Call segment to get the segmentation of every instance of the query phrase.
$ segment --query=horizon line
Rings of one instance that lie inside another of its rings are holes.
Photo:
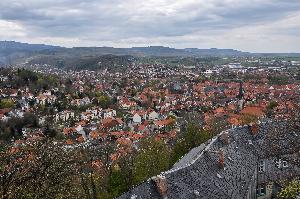
[[[214,47],[206,48],[192,47],[178,48],[170,46],[158,45],[151,45],[124,47],[105,46],[75,46],[69,47],[62,45],[51,44],[43,43],[32,43],[24,41],[8,40],[0,40],[0,42],[12,42],[24,44],[33,45],[42,45],[56,47],[71,49],[74,48],[114,48],[119,49],[138,48],[157,47],[161,47],[174,49],[179,50],[191,49],[208,50],[216,49],[219,50],[233,50],[238,51],[243,53],[258,54],[300,54],[300,52],[256,52],[244,51],[239,49],[231,48],[218,48]]]

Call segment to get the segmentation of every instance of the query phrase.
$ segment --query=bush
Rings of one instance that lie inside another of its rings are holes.
[[[298,197],[300,193],[300,180],[295,180],[297,181],[292,181],[290,184],[279,193],[278,198],[285,199],[294,199],[298,198]]]
[[[0,102],[0,109],[7,108],[11,108],[16,104],[10,99],[2,99]]]

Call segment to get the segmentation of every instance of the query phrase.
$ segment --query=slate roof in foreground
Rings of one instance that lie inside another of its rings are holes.
[[[153,179],[150,179],[120,196],[118,199],[159,199],[163,198],[172,199],[187,199],[191,198],[220,199],[239,199],[246,198],[250,190],[255,190],[254,185],[256,188],[257,166],[258,161],[261,154],[261,147],[265,132],[265,128],[270,128],[271,124],[263,123],[260,126],[260,134],[256,135],[252,134],[247,126],[235,128],[227,131],[229,140],[229,144],[224,143],[219,135],[209,141],[204,145],[195,148],[188,153],[178,162],[174,166],[171,170],[164,172],[159,175],[164,177],[167,188],[167,192],[165,198],[160,194],[157,185]],[[218,153],[221,149],[224,153],[224,168],[219,167],[219,157]]]

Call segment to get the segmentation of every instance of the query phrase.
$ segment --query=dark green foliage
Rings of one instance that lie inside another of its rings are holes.
[[[180,158],[190,151],[191,149],[200,145],[205,142],[209,139],[211,138],[211,133],[203,129],[202,129],[197,125],[193,123],[189,123],[187,126],[185,133],[182,139],[178,140],[173,149],[171,155],[171,163],[172,165],[177,162]]]
[[[48,125],[46,125],[44,132],[43,130],[44,135],[48,136],[46,137],[51,137],[52,138],[57,136],[58,132],[54,129],[52,128]]]
[[[34,114],[30,113],[25,113],[23,118],[18,118],[14,117],[9,119],[6,121],[1,121],[0,124],[0,139],[5,140],[9,140],[14,137],[17,138],[22,135],[22,128],[26,127],[30,127],[34,128],[38,127],[38,119]]]
[[[114,198],[114,197],[118,196],[122,193],[126,191],[128,188],[125,178],[123,174],[118,168],[118,170],[114,169],[116,170],[113,170],[109,177],[108,182],[108,192],[110,196]]]
[[[1,71],[1,74],[8,73],[9,79],[4,83],[12,86],[12,88],[18,89],[22,88],[27,87],[32,91],[38,92],[42,89],[49,89],[55,87],[53,86],[58,86],[59,81],[57,77],[53,75],[44,75],[25,69],[19,69],[16,71],[11,70],[5,71]]]
[[[110,104],[111,106],[112,102],[109,96],[104,94],[100,94],[99,96],[96,96],[95,100],[95,104],[103,108],[108,108]]]
[[[278,105],[279,104],[275,101],[271,101],[268,105],[266,111],[265,111],[267,116],[269,117],[273,117],[272,116],[274,112],[274,110]]]
[[[179,160],[187,153],[188,153],[188,146],[187,148],[186,144],[184,140],[178,140],[174,147],[172,151],[170,162],[171,165],[173,165]]]
[[[278,103],[276,101],[272,101],[268,104],[267,109],[271,109],[272,110],[278,106]]]
[[[12,108],[15,104],[11,99],[0,99],[0,109],[8,108]]]
[[[24,126],[31,127],[33,127],[34,128],[39,126],[38,121],[38,119],[36,115],[32,113],[28,112],[26,113],[24,113],[23,118],[23,122]]]
[[[211,136],[210,132],[207,131],[202,129],[198,126],[195,124],[189,123],[186,132],[184,136],[184,139],[189,150],[200,145],[201,144],[207,141]]]
[[[77,163],[78,161],[78,152],[74,150],[63,150],[63,146],[60,144],[54,144],[51,139],[44,139],[37,142],[33,142],[27,146],[20,147],[19,150],[13,153],[7,152],[0,153],[0,165],[6,167],[0,167],[1,176],[0,177],[1,182],[0,187],[1,198],[9,199],[22,198],[26,199],[37,198],[42,198],[46,199],[55,198],[59,199],[76,198],[86,198],[83,190],[79,182],[80,181],[79,176]]]
[[[277,75],[272,75],[268,76],[269,83],[271,84],[280,85],[284,85],[289,83],[290,81],[289,82],[289,77],[287,76],[279,75],[281,76]]]
[[[26,83],[24,84],[29,84],[27,83],[31,82],[35,83],[38,79],[38,78],[37,74],[31,71],[23,69],[18,69],[18,75],[21,79],[22,80]]]
[[[169,167],[169,152],[167,147],[166,144],[161,141],[156,141],[153,139],[146,139],[141,142],[141,147],[137,155],[134,160],[133,167],[134,184],[138,184],[152,176],[158,175],[159,173],[168,169]]]

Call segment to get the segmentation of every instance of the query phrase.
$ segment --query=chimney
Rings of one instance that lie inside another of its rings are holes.
[[[218,153],[219,157],[219,163],[218,161],[220,169],[224,169],[225,163],[224,152],[221,148]]]
[[[167,182],[165,176],[159,175],[158,176],[152,177],[152,179],[155,183],[157,188],[157,190],[162,198],[165,199],[167,199],[167,195],[168,189]]]
[[[249,125],[250,133],[255,136],[256,135],[259,133],[259,127],[257,123],[250,123]]]
[[[222,142],[224,145],[228,145],[229,143],[229,136],[228,132],[225,132],[221,134],[219,138]]]

